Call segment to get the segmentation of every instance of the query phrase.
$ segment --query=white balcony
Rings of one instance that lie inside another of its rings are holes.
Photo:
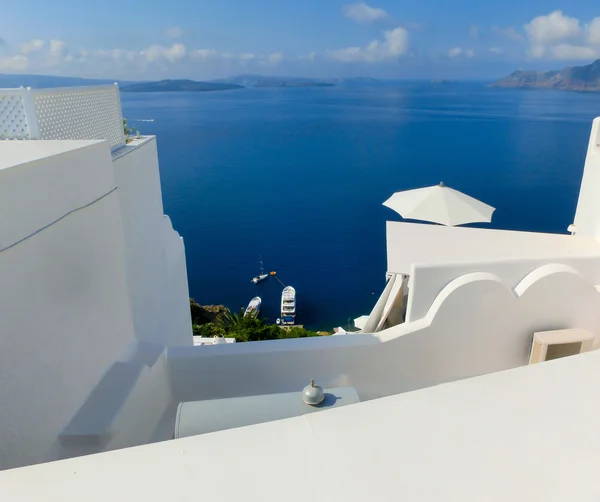
[[[123,123],[118,86],[116,84],[100,86],[58,88],[50,89],[33,89],[24,87],[13,89],[0,89],[0,140],[28,140],[32,139],[51,140],[105,140],[109,142],[113,152],[125,145],[126,141],[123,128]]]

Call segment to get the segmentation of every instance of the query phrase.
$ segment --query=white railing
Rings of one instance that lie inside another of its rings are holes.
[[[15,89],[0,89],[0,139],[82,140],[108,140],[113,150],[125,145],[125,139],[118,85],[114,85],[44,89],[19,88]]]
[[[24,102],[24,98],[25,87],[18,89],[0,89],[0,139],[31,139],[29,124],[25,110]]]

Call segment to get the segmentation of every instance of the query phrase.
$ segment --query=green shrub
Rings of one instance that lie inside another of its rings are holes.
[[[191,299],[190,304],[194,336],[210,337],[222,335],[226,337],[235,338],[237,342],[242,342],[311,337],[320,336],[316,333],[302,328],[282,328],[277,325],[271,324],[265,319],[252,315],[244,318],[244,310],[234,313],[226,309],[210,322],[203,322],[206,318],[203,314],[203,308]]]

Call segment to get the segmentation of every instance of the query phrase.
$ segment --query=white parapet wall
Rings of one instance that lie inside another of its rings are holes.
[[[0,213],[6,216],[0,219],[0,274],[3,286],[0,293],[0,401],[0,469],[55,459],[51,452],[60,433],[110,367],[135,339],[126,273],[121,213],[112,167],[110,151],[106,143],[101,141],[7,141],[0,144]]]
[[[323,387],[351,386],[356,388],[362,401],[419,389],[443,383],[527,365],[534,332],[570,328],[584,328],[598,337],[600,333],[600,294],[592,284],[571,267],[551,263],[525,273],[516,285],[498,275],[482,272],[468,273],[451,280],[436,297],[427,314],[418,321],[405,323],[373,335],[355,335],[216,346],[209,349],[169,349],[171,378],[176,400],[189,401],[300,390],[312,377]]]
[[[574,222],[575,226],[574,231],[577,235],[589,235],[600,239],[600,118],[595,118],[590,137],[582,180]]]
[[[126,147],[127,153],[115,159],[113,163],[116,183],[119,187],[118,196],[121,208],[127,266],[126,271],[130,290],[132,311],[137,338],[141,341],[171,345],[192,346],[192,329],[190,315],[185,251],[182,238],[173,228],[169,217],[164,215],[162,200],[156,140],[155,136],[134,140]]]
[[[3,286],[0,296],[0,396],[0,469],[150,442],[164,415],[173,405],[167,369],[167,346],[192,346],[192,335],[183,241],[163,213],[155,138],[136,139],[116,160],[107,141],[0,141],[0,212],[7,217],[0,219],[0,270]]]
[[[425,317],[439,295],[450,282],[460,277],[471,273],[484,272],[501,277],[504,284],[509,288],[514,289],[524,277],[541,267],[548,264],[558,263],[569,266],[593,285],[600,285],[600,256],[572,256],[566,257],[531,259],[517,259],[499,260],[465,263],[427,264],[414,264],[410,275],[407,314],[406,318],[407,322],[413,322]],[[471,310],[465,305],[465,315]],[[564,236],[569,239],[576,239],[576,237]]]

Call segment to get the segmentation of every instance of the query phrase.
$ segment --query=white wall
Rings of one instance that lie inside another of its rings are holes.
[[[563,234],[552,234],[533,232],[512,231],[484,228],[450,227],[437,225],[387,221],[386,226],[387,256],[387,272],[409,275],[413,264],[448,264],[481,262],[485,261],[549,259],[589,256],[600,256],[600,244],[593,237],[579,236],[575,239],[567,233],[566,226]]]
[[[597,481],[600,402],[596,399],[600,375],[600,353],[596,352],[385,398],[278,421],[176,440],[109,454],[95,455],[0,473],[0,499],[9,501],[100,502],[113,499],[152,502],[199,500],[281,502],[361,502],[373,500],[379,502],[480,502],[533,501],[538,502],[599,501],[600,487]],[[298,489],[298,477],[310,468],[310,495],[306,489]]]
[[[2,282],[0,299],[0,469],[47,460],[55,439],[86,399],[108,368],[135,338],[127,287],[120,207],[116,190],[98,201],[92,202],[115,187],[108,143],[65,142],[73,151],[0,171],[0,241],[3,248],[39,230],[36,234],[0,253],[0,275]],[[10,155],[11,141],[0,144],[0,156]],[[51,225],[60,215],[65,218]]]
[[[185,252],[182,239],[173,229],[169,218],[164,215],[163,211],[156,142],[153,136],[131,144],[129,153],[114,160],[115,181],[119,187],[118,195],[122,211],[127,275],[136,334],[138,340],[168,345],[192,345],[192,336]]]
[[[410,276],[406,321],[411,322],[425,317],[435,299],[440,293],[452,280],[466,274],[478,272],[490,273],[502,278],[507,287],[514,288],[527,275],[536,269],[546,264],[555,263],[561,263],[569,266],[576,270],[592,284],[600,284],[600,257],[580,256],[574,256],[569,258],[513,259],[467,263],[421,264],[413,264]]]
[[[108,143],[96,141],[36,141],[0,143],[0,211],[5,217],[0,219],[0,274],[3,286],[0,301],[0,469],[150,442],[172,402],[165,346],[192,345],[184,245],[168,218],[163,214],[155,139],[150,137],[129,145],[117,160],[112,159]]]
[[[600,239],[600,118],[596,118],[593,123],[580,191],[574,222],[576,226],[578,235],[590,235]]]
[[[560,265],[549,265],[536,270],[513,289],[506,286],[503,280],[493,274],[477,273],[460,276],[444,288],[425,318],[415,322],[403,324],[374,335],[352,335],[311,339],[214,346],[209,348],[173,349],[169,352],[171,378],[176,400],[184,401],[301,390],[312,377],[324,387],[354,386],[363,400],[409,391],[447,382],[516,367],[527,364],[533,333],[537,331],[577,327],[588,329],[596,335],[600,334],[600,293],[573,269]]]

